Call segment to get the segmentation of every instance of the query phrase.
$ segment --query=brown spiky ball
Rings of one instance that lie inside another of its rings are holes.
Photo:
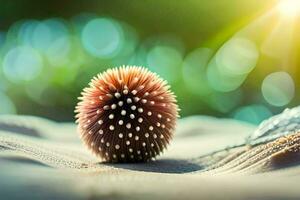
[[[83,90],[81,100],[78,104],[75,111],[80,135],[87,147],[102,158],[103,161],[114,162],[140,162],[147,161],[155,157],[163,151],[172,138],[178,114],[178,107],[176,103],[175,95],[170,91],[166,81],[162,80],[159,76],[142,67],[123,66],[118,68],[110,69],[103,73],[99,74],[93,78],[88,87]]]

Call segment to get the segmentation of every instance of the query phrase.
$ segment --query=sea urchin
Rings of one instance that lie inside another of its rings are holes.
[[[145,68],[132,66],[124,66],[119,68],[109,69],[93,78],[88,87],[83,90],[82,95],[75,111],[80,135],[87,147],[97,155],[101,157],[103,161],[114,162],[140,162],[147,161],[161,153],[166,147],[173,135],[178,114],[178,108],[176,102],[175,95],[170,91],[166,81],[162,80],[157,74],[151,72]]]

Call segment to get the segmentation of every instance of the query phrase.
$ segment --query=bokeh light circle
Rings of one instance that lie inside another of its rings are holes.
[[[214,90],[222,92],[228,92],[233,91],[239,88],[240,86],[245,80],[247,76],[245,75],[234,75],[225,73],[225,74],[221,72],[216,62],[215,56],[210,62],[207,69],[206,73],[208,82],[210,87],[212,87]]]
[[[182,66],[183,79],[187,87],[190,91],[191,92],[195,94],[204,95],[208,94],[210,90],[211,90],[206,81],[206,67],[213,52],[211,49],[207,48],[198,48],[188,54],[184,59]]]
[[[116,22],[110,19],[102,18],[98,18],[90,21],[86,24],[82,31],[81,38],[84,47],[87,52],[94,56],[102,58],[111,57],[116,55],[120,49],[123,43],[123,32],[121,26]]]
[[[261,88],[263,96],[268,103],[274,106],[283,106],[287,104],[293,99],[295,91],[295,86],[294,82],[292,78],[288,73],[281,71],[282,72],[277,72],[269,74],[263,81]]]
[[[61,36],[61,37],[56,39],[49,47],[45,53],[46,53],[46,56],[49,62],[52,66],[60,66],[66,64],[69,60],[68,56],[70,51],[71,45],[70,38],[67,36]]]
[[[16,112],[16,108],[12,100],[5,94],[0,91],[0,114],[15,114]]]
[[[272,114],[270,110],[265,106],[260,104],[252,104],[254,105],[249,105],[238,108],[234,113],[234,115],[233,117],[238,120],[248,122],[254,124],[258,124],[262,122],[264,120],[272,116]]]
[[[65,63],[67,59],[67,55],[69,52],[70,47],[70,43],[68,37],[69,37],[69,33],[68,29],[63,21],[59,19],[48,19],[43,21],[31,20],[27,20],[23,22],[19,30],[18,37],[21,44],[29,46],[37,50],[41,53],[45,53],[47,59],[51,65],[61,65]]]
[[[43,66],[43,62],[42,58],[39,53],[35,50],[29,47],[25,46],[18,46],[8,51],[4,58],[3,63],[3,70],[6,77],[10,80],[15,82],[22,81],[28,81],[33,79],[38,76],[41,71]]]
[[[243,94],[242,90],[238,90],[240,89],[230,92],[215,92],[208,96],[206,100],[213,109],[218,111],[222,113],[227,113],[238,106],[242,100]]]
[[[219,68],[219,70],[226,74],[233,75],[237,75],[246,74],[250,72],[256,65],[258,60],[259,54],[258,50],[255,44],[251,41],[247,39],[243,38],[233,38],[223,45],[216,55],[216,63]]]
[[[35,28],[37,27],[40,22],[36,20],[27,20],[23,22],[22,23],[18,31],[18,36],[17,36],[20,43],[24,45],[33,46],[32,41],[34,39],[32,39]]]
[[[182,56],[180,52],[176,49],[169,46],[158,46],[160,45],[153,47],[148,53],[146,58],[148,67],[153,71],[158,73],[159,74],[165,79],[170,82],[173,82],[178,79],[180,72],[182,61]]]
[[[6,36],[5,32],[0,31],[0,51],[3,46],[4,46],[5,42]]]
[[[39,22],[35,28],[34,29],[32,35],[32,46],[37,49],[40,50],[44,50],[48,48],[48,47],[51,43],[52,42],[51,37],[51,31],[50,29],[45,23]]]

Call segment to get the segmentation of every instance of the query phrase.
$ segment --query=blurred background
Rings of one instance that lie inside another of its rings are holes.
[[[169,0],[156,1],[146,0],[83,1],[73,0],[48,1],[22,0],[17,1],[1,0],[0,13],[0,113],[36,115],[60,121],[74,121],[74,108],[81,91],[94,75],[108,68],[123,65],[142,65],[158,73],[170,83],[173,91],[177,94],[182,117],[199,114],[233,118],[256,124],[286,108],[298,105],[300,94],[298,89],[300,74],[300,0],[200,0],[173,1]]]

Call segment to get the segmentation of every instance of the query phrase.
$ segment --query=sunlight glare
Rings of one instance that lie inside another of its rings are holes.
[[[281,14],[287,16],[292,17],[298,15],[300,15],[300,1],[298,0],[283,0],[278,4],[278,8]]]

